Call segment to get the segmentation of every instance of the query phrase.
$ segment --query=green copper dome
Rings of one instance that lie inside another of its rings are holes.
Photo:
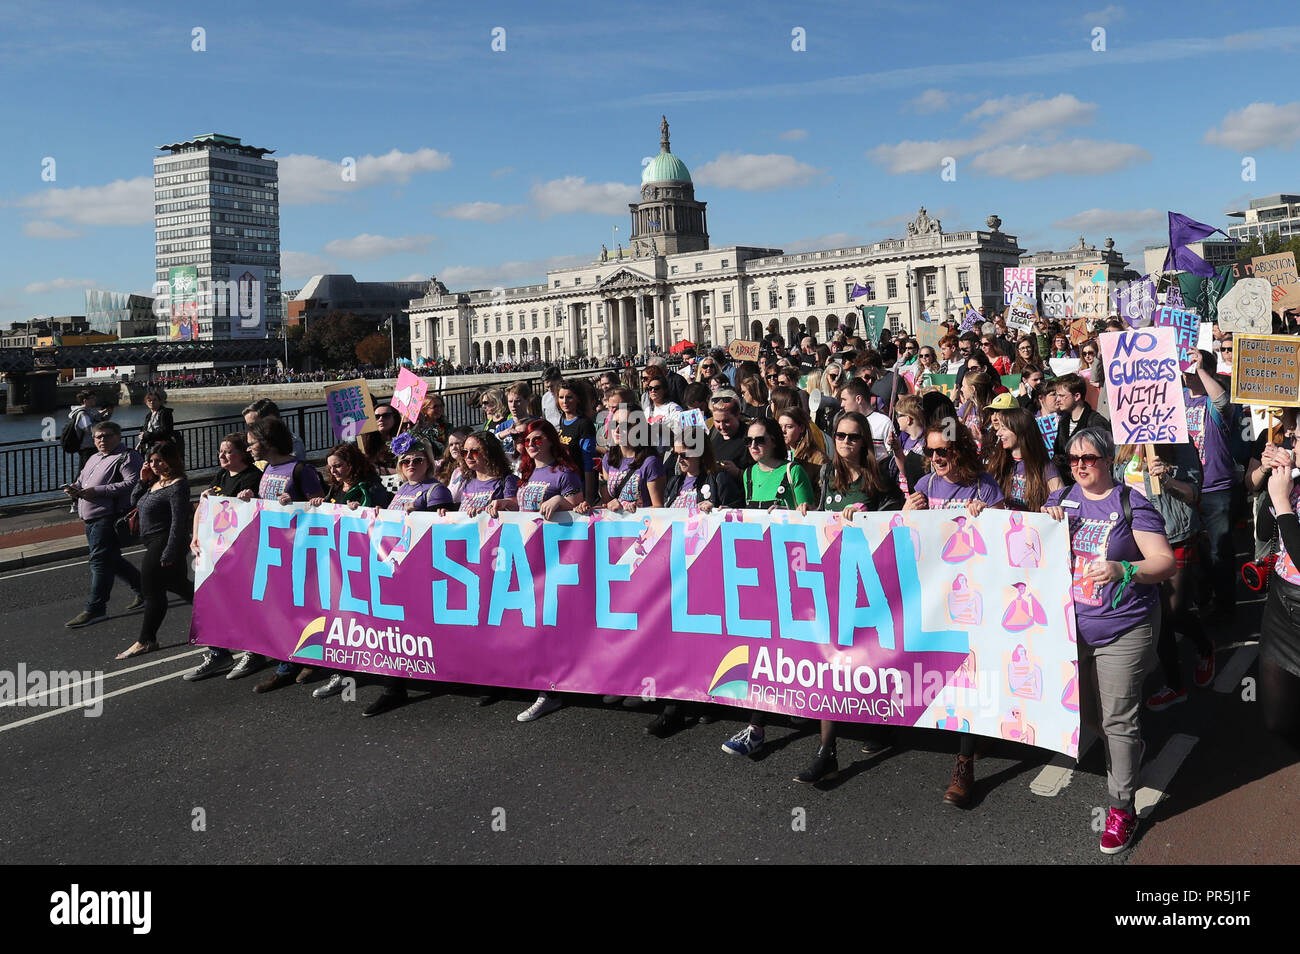
[[[670,152],[669,129],[666,117],[661,117],[661,129],[660,152],[644,167],[641,180],[643,185],[654,182],[671,181],[691,182],[689,171],[683,162]]]
[[[644,167],[641,180],[643,184],[654,182],[673,180],[690,182],[691,178],[688,169],[680,159],[668,152],[661,152]]]

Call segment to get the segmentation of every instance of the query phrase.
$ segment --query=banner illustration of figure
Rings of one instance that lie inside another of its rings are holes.
[[[955,528],[945,542],[941,555],[943,561],[951,563],[963,562],[977,555],[982,555],[988,553],[985,544],[977,528],[967,517],[959,516],[954,519]]]
[[[1002,618],[1003,628],[1010,632],[1021,632],[1035,625],[1046,625],[1047,619],[1046,612],[1026,583],[1018,582],[1013,585],[1014,592]]]
[[[1012,512],[1010,516],[1010,527],[1004,536],[1007,552],[1007,560],[1011,565],[1023,568],[1036,568],[1040,566],[1042,558],[1042,541],[1036,530],[1025,526],[1023,516],[1018,512]]]
[[[1042,669],[1030,655],[1024,644],[1019,644],[1014,649],[1007,665],[1008,685],[1011,693],[1024,699],[1041,700],[1043,691],[1043,680]]]
[[[948,609],[950,618],[954,623],[961,624],[979,625],[982,621],[982,596],[970,583],[965,574],[958,574],[952,584],[948,597]]]

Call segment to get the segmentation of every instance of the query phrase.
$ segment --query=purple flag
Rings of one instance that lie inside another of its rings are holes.
[[[1169,223],[1169,248],[1163,267],[1164,271],[1184,271],[1203,276],[1214,276],[1214,270],[1206,261],[1186,247],[1189,243],[1201,240],[1215,233],[1223,234],[1225,238],[1230,238],[1219,229],[1192,219],[1184,215],[1170,211],[1168,215]]]
[[[1118,287],[1114,295],[1114,303],[1116,311],[1126,322],[1130,328],[1146,327],[1151,324],[1151,318],[1157,304],[1155,284],[1149,276],[1143,276],[1140,280]]]
[[[962,332],[969,331],[983,322],[984,318],[980,315],[978,311],[972,307],[967,310],[960,328]]]
[[[850,300],[869,294],[869,288],[870,282],[864,285],[855,282],[850,294]]]

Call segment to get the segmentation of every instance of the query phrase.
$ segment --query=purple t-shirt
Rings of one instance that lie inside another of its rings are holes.
[[[970,485],[955,484],[936,474],[930,473],[921,478],[916,485],[916,492],[926,494],[929,510],[964,509],[972,498],[980,500],[989,506],[993,506],[1003,501],[1004,496],[998,483],[989,474],[981,474],[976,482]]]
[[[1006,504],[1009,509],[1023,511],[1027,509],[1025,501],[1027,486],[1027,478],[1025,472],[1025,464],[1023,460],[1017,460],[1011,479],[1011,490],[1006,499]],[[1044,469],[1044,482],[1049,483],[1055,479],[1060,479],[1059,470],[1049,462]]]
[[[566,496],[576,493],[583,494],[582,480],[575,471],[557,468],[553,465],[535,467],[528,483],[518,485],[517,496],[520,511],[536,512],[545,500],[558,495]]]
[[[902,447],[905,454],[912,452],[923,453],[924,447],[924,431],[920,434],[914,437],[904,431],[900,433]]]
[[[1185,391],[1185,398],[1189,436],[1196,449],[1202,463],[1203,471],[1202,493],[1206,493],[1231,489],[1235,473],[1235,463],[1227,444],[1227,424],[1207,396],[1194,396]]]
[[[492,500],[516,496],[518,488],[518,478],[513,474],[509,474],[502,478],[493,478],[482,480],[476,477],[466,480],[462,488],[460,510],[465,513],[476,513],[485,509]]]
[[[607,487],[612,495],[617,490],[617,499],[623,503],[632,503],[641,507],[650,507],[649,484],[653,481],[666,476],[661,462],[658,457],[651,455],[646,458],[639,467],[629,473],[634,457],[624,457],[616,468],[603,463],[603,468]]]
[[[274,465],[268,464],[262,473],[258,495],[261,499],[276,500],[281,494],[288,493],[294,501],[305,501],[317,496],[323,496],[325,492],[320,483],[316,470],[300,460],[295,459]],[[301,464],[297,482],[293,480],[294,469]]]
[[[685,475],[682,480],[676,498],[672,501],[666,501],[667,506],[674,508],[684,508],[690,510],[698,509],[699,486],[697,476]]]
[[[1118,607],[1111,607],[1119,583],[1109,582],[1101,585],[1082,577],[1088,563],[1095,559],[1136,562],[1143,557],[1133,535],[1134,530],[1164,534],[1165,528],[1162,518],[1144,495],[1134,489],[1130,494],[1132,526],[1126,524],[1122,516],[1121,487],[1117,485],[1103,500],[1090,500],[1076,485],[1049,494],[1047,506],[1063,506],[1069,524],[1072,552],[1072,594],[1079,634],[1089,646],[1103,646],[1113,642],[1126,631],[1147,621],[1158,601],[1158,586],[1132,582],[1125,588]]]
[[[428,511],[442,508],[453,509],[454,505],[451,494],[447,487],[436,479],[420,483],[405,482],[395,491],[388,509],[404,510],[407,503],[413,504],[414,511]]]

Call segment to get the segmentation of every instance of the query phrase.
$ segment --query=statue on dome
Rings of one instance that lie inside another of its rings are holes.
[[[608,250],[606,245],[602,242],[601,251],[601,259],[600,259],[602,263],[608,261]]]
[[[670,152],[669,135],[669,125],[666,119],[666,115],[661,114],[661,150],[666,153]]]

